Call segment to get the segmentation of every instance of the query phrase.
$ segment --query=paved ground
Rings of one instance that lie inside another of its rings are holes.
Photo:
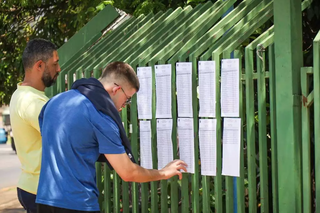
[[[17,184],[19,176],[21,172],[19,159],[11,147],[10,144],[0,144],[0,189],[1,189],[9,187],[14,186]]]
[[[12,150],[10,144],[0,144],[0,213],[23,213],[25,212],[21,206],[17,198],[16,186],[20,172],[20,163],[17,156]]]
[[[11,187],[5,188],[0,190],[0,213],[25,213],[25,211],[21,206],[17,198],[16,187],[14,186],[15,187]]]

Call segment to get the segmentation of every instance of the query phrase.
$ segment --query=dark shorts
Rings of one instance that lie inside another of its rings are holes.
[[[28,213],[36,213],[37,211],[37,207],[35,202],[36,198],[36,195],[25,191],[19,188],[17,188],[17,195],[20,203],[24,208],[27,212]]]
[[[41,204],[37,204],[37,211],[38,209],[37,213],[100,213],[100,211],[80,211],[67,209],[55,207],[50,206]]]

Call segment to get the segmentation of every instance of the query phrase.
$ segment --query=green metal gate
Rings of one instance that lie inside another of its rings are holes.
[[[118,27],[99,39],[97,43],[64,63],[56,86],[47,93],[51,96],[69,89],[75,80],[84,77],[99,77],[103,68],[112,61],[123,61],[129,63],[136,71],[138,67],[151,66],[153,75],[153,91],[155,91],[155,65],[171,64],[172,72],[172,110],[173,128],[172,132],[173,158],[179,158],[177,147],[177,107],[176,84],[176,62],[192,62],[192,97],[194,134],[195,174],[183,174],[183,178],[180,182],[176,177],[167,180],[141,184],[124,182],[104,164],[97,163],[97,182],[100,192],[100,201],[102,212],[221,212],[279,212],[278,193],[278,168],[276,131],[275,90],[275,64],[273,16],[273,0],[245,0],[236,6],[225,16],[222,16],[235,4],[236,0],[209,2],[194,7],[179,8],[145,16],[130,17]],[[222,176],[222,121],[220,104],[220,60],[232,58],[232,54],[240,60],[240,100],[241,133],[240,175],[234,184],[233,177]],[[214,60],[216,73],[216,101],[217,176],[213,177],[200,175],[198,108],[199,101],[197,97],[198,75],[198,61],[207,61]],[[137,97],[133,96],[132,105],[121,112],[123,123],[131,142],[134,157],[139,160],[139,123],[137,111]],[[308,91],[307,75],[313,73],[312,68],[303,68],[302,73],[302,86],[305,106],[302,112],[304,138],[310,142],[309,111],[314,96],[315,118],[320,118],[320,97]],[[310,143],[303,143],[303,212],[311,212],[311,190]],[[157,169],[156,108],[156,98],[153,94],[152,103],[152,117],[151,122],[153,167]],[[315,42],[315,61],[314,70],[319,69],[319,35]],[[319,72],[314,72],[314,91],[319,91],[320,79]],[[300,3],[303,11],[313,2],[307,0]],[[314,142],[316,151],[319,144],[318,131],[315,131]],[[252,37],[257,30],[263,31],[259,37]],[[320,128],[319,119],[315,119],[315,128]],[[319,170],[315,170],[315,178],[320,179]],[[316,155],[315,163],[317,168],[320,161]],[[316,193],[320,193],[320,188],[316,184]]]

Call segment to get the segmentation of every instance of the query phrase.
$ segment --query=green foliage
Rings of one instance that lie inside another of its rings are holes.
[[[101,8],[95,8],[102,1],[98,0],[88,0],[84,1],[76,0],[71,1],[61,0],[39,0],[30,1],[18,0],[12,0],[10,1],[0,1],[0,88],[0,106],[4,104],[8,104],[11,96],[16,87],[17,83],[23,79],[23,69],[21,61],[21,56],[27,42],[32,38],[39,37],[50,40],[59,47],[68,39],[72,36],[88,22],[91,18],[97,14]]]
[[[129,14],[133,15],[138,16],[142,14],[146,15],[150,13],[154,13],[154,14],[160,11],[165,11],[170,8],[176,8],[181,6],[182,7],[186,5],[194,5],[199,3],[209,1],[207,0],[195,0],[188,2],[181,0],[128,0],[116,0],[118,1],[111,0],[107,0],[109,1],[104,1],[98,6],[100,7],[104,7],[104,5],[111,5],[124,11]]]
[[[303,26],[303,42],[304,62],[304,66],[312,66],[313,64],[313,47],[312,49],[313,40],[320,29],[320,1],[313,1],[311,5],[302,13],[303,19],[302,28]]]

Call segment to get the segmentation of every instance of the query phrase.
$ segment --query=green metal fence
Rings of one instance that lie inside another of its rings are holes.
[[[315,93],[314,98],[314,147],[314,151],[318,150],[320,143],[319,133],[318,129],[320,126],[319,117],[320,113],[319,102],[320,104],[319,93],[319,81],[320,77],[319,73],[320,69],[320,34],[319,32],[314,41],[314,63],[313,67],[314,73],[314,89]],[[315,153],[314,152],[315,157],[314,158],[314,173],[315,175],[313,183],[315,183],[315,196],[313,196],[319,198],[320,194],[320,169],[319,171],[320,156]],[[319,199],[316,199],[316,211],[320,213],[320,203]],[[313,190],[313,185],[312,183],[311,186],[309,185]],[[308,200],[306,200],[306,205],[308,205]],[[306,153],[308,152],[306,149]],[[310,201],[309,204],[310,206]]]
[[[100,201],[102,212],[226,212],[279,212],[278,195],[277,153],[275,97],[275,67],[273,13],[273,0],[245,0],[238,4],[225,16],[223,15],[237,2],[234,0],[203,3],[195,7],[179,8],[145,16],[130,17],[117,28],[106,34],[93,46],[86,51],[63,64],[56,88],[49,91],[48,95],[51,96],[69,89],[75,80],[84,77],[99,77],[103,68],[112,61],[125,61],[135,68],[148,66],[152,68],[152,90],[156,91],[155,78],[155,65],[170,64],[172,71],[172,113],[173,127],[172,131],[173,159],[179,158],[178,151],[176,77],[176,62],[192,62],[192,98],[194,136],[195,174],[184,173],[181,182],[176,177],[166,180],[140,184],[123,182],[114,171],[110,171],[104,163],[97,163],[97,182],[100,192]],[[240,167],[240,177],[236,178],[221,175],[222,171],[222,142],[221,91],[221,59],[239,58],[241,138]],[[197,96],[198,78],[198,61],[215,61],[216,79],[216,114],[217,176],[200,176],[199,131],[199,100]],[[312,212],[313,196],[312,182],[320,177],[319,170],[315,169],[315,179],[312,175],[312,168],[318,168],[319,157],[315,157],[315,165],[311,165],[312,154],[310,150],[312,136],[310,132],[310,108],[314,100],[314,118],[320,118],[320,96],[309,91],[308,75],[314,73],[314,90],[319,91],[320,80],[319,71],[320,37],[318,34],[314,44],[315,60],[314,68],[302,68],[302,86],[304,106],[302,111],[304,140],[302,160],[303,168],[303,212]],[[121,115],[125,129],[130,139],[134,156],[140,159],[139,124],[137,109],[137,97],[133,96],[131,106],[122,111]],[[152,108],[151,131],[153,168],[157,168],[157,149],[156,98],[154,93],[152,100]],[[319,142],[318,131],[314,131],[314,150],[318,150]],[[302,10],[306,9],[312,1],[302,1]],[[320,128],[319,119],[314,119],[314,129]],[[262,31],[260,36],[254,37],[256,30]],[[319,195],[320,189],[316,183],[315,193]]]
[[[320,212],[320,205],[318,197],[320,196],[320,191],[319,156],[316,151],[319,147],[319,133],[318,129],[320,126],[319,118],[320,112],[319,108],[320,100],[319,91],[320,77],[319,73],[320,69],[320,31],[313,42],[313,67],[304,67],[301,69],[302,109],[302,178],[303,198],[302,196],[303,204],[303,212]]]

